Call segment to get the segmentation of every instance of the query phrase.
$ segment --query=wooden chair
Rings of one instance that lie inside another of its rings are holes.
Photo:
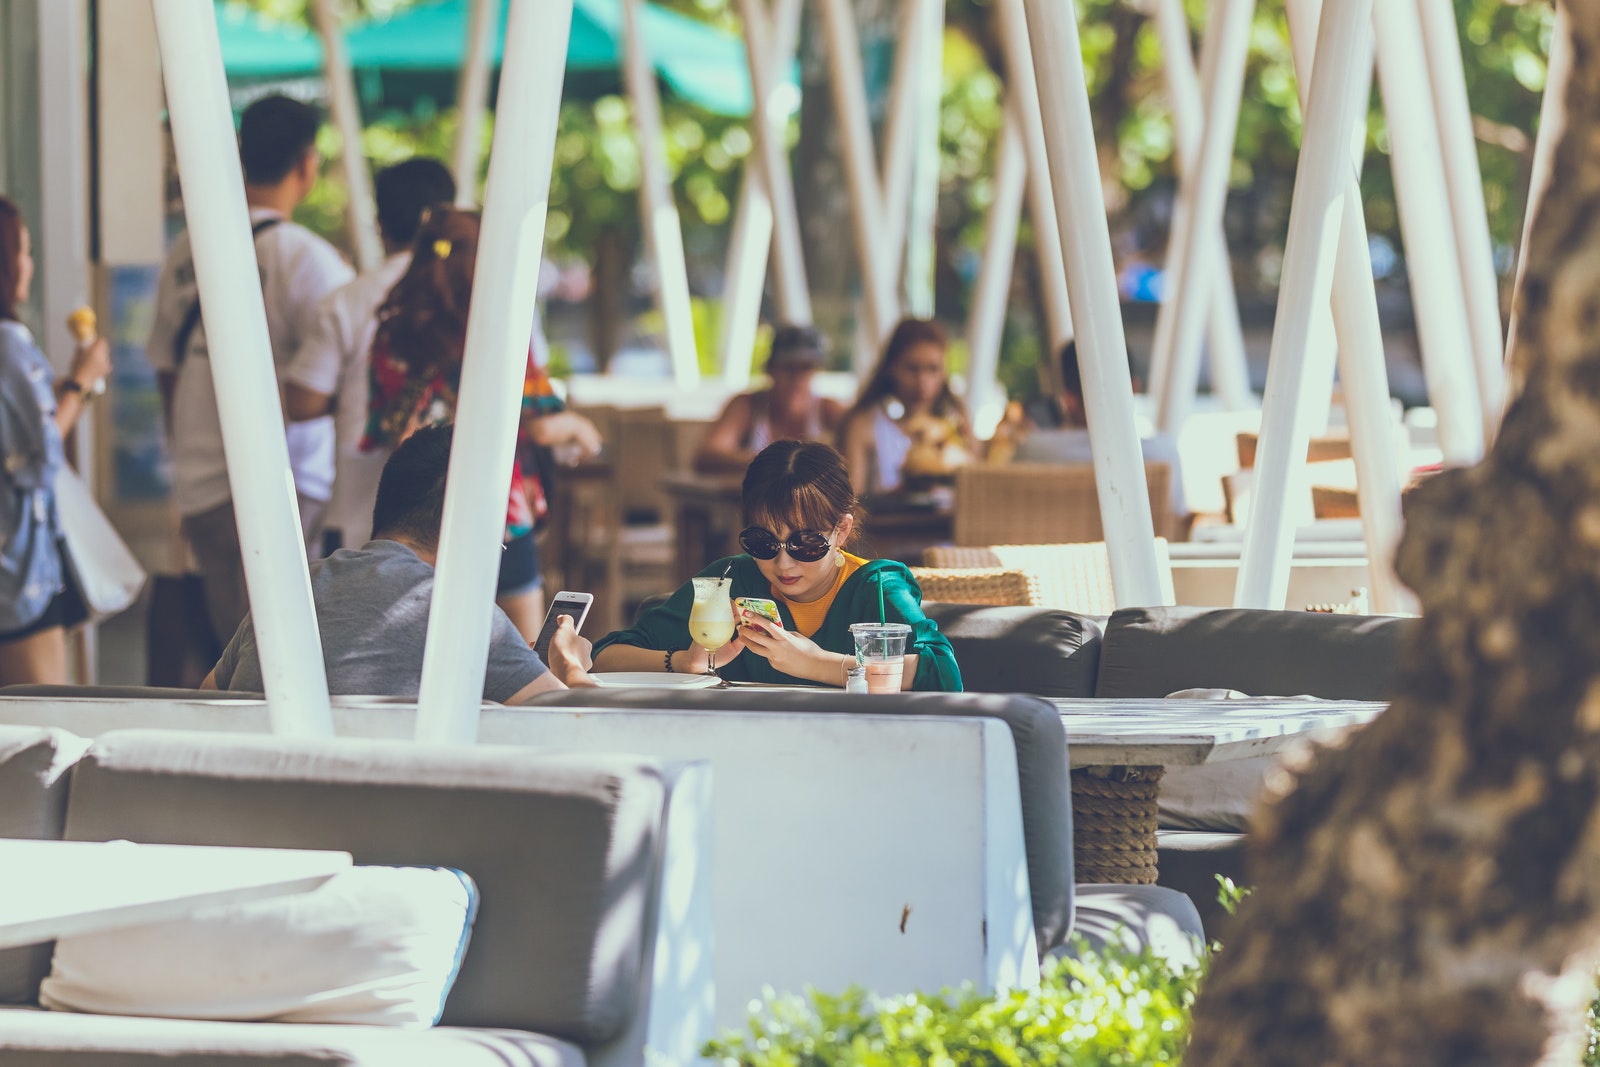
[[[1116,607],[1108,553],[1104,542],[1089,543],[936,547],[925,552],[925,562],[934,568],[1000,568],[1024,572],[1029,583],[1028,604],[1094,615],[1109,615]],[[1156,545],[1164,602],[1171,603],[1174,599],[1171,565],[1166,539],[1157,539]]]
[[[1104,535],[1092,465],[1034,464],[1009,464],[1000,466],[974,465],[959,469],[956,480],[953,541],[958,545],[1047,544],[1103,541]],[[1160,537],[1170,536],[1173,525],[1170,492],[1171,469],[1166,462],[1152,461],[1144,464],[1155,533]]]
[[[998,567],[958,568],[952,569],[916,567],[910,569],[921,588],[924,602],[936,602],[998,606],[1030,606],[1034,604],[1030,577],[1022,571]]]

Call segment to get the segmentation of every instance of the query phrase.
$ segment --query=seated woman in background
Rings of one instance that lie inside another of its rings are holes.
[[[907,460],[916,435],[924,435],[929,422],[946,422],[950,436],[970,453],[974,447],[973,435],[965,406],[951,389],[947,365],[948,340],[942,327],[932,320],[904,319],[895,328],[874,371],[853,407],[846,413],[839,440],[856,493],[869,496],[901,489]]]
[[[859,507],[840,454],[825,444],[782,440],[766,448],[750,465],[743,483],[744,554],[714,561],[700,575],[732,578],[730,597],[770,598],[778,604],[781,626],[754,612],[738,612],[738,634],[715,654],[718,670],[726,680],[842,686],[855,659],[850,623],[900,621],[913,627],[906,649],[903,689],[961,691],[961,678],[950,643],[921,609],[919,587],[904,564],[887,560],[865,560],[844,551],[857,531]],[[710,655],[690,638],[689,619],[694,597],[692,583],[685,583],[667,602],[646,612],[634,627],[607,635],[594,645],[593,671],[656,671],[704,674]]]
[[[821,333],[811,326],[784,325],[777,329],[764,369],[771,382],[768,389],[736,395],[727,403],[696,453],[694,468],[704,473],[743,472],[757,453],[776,440],[830,440],[844,414],[843,406],[833,399],[817,397],[812,388],[815,375],[825,360],[825,343]]]

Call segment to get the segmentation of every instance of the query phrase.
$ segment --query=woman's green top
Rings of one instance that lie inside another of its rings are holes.
[[[853,623],[884,621],[908,623],[912,628],[906,651],[919,657],[913,689],[958,692],[963,690],[959,668],[949,641],[922,612],[920,588],[905,564],[889,560],[869,560],[848,577],[840,587],[820,627],[810,637],[821,649],[852,656],[856,645],[848,627]],[[613,643],[658,650],[682,650],[692,645],[687,622],[693,602],[693,585],[686,582],[664,603],[644,613],[633,627],[608,634],[593,645],[595,655]],[[764,597],[776,601],[784,626],[793,631],[796,625],[786,603],[776,595],[752,558],[744,554],[712,562],[699,576],[721,577],[725,571],[732,580],[731,597]],[[796,678],[775,669],[766,658],[746,649],[717,671],[726,679],[734,681],[816,685],[812,680]],[[882,588],[883,619],[878,615]]]

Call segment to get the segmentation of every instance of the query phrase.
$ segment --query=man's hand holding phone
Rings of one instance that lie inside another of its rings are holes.
[[[578,633],[572,617],[563,615],[557,618],[546,656],[546,663],[550,670],[569,687],[591,686],[595,684],[588,673],[592,665],[592,642]]]

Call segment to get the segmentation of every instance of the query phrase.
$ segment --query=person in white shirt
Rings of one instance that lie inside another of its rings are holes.
[[[449,169],[437,159],[416,157],[379,171],[374,182],[378,222],[387,257],[381,266],[363,273],[319,302],[314,318],[285,374],[285,408],[292,423],[334,416],[336,440],[336,476],[324,523],[324,556],[340,547],[361,545],[370,538],[372,509],[386,454],[359,449],[368,417],[370,353],[380,305],[411,264],[410,247],[428,208],[451,204],[457,191]]]
[[[1058,428],[1033,430],[1018,443],[1014,458],[1017,463],[1090,464],[1093,458],[1085,412],[1080,370],[1074,341],[1068,341],[1059,349],[1062,391],[1056,402],[1061,422]],[[1140,440],[1143,454],[1147,461],[1167,462],[1170,472],[1170,495],[1172,514],[1177,521],[1184,522],[1189,514],[1184,495],[1177,446],[1169,436],[1157,434]]]
[[[159,280],[155,317],[145,350],[157,374],[172,449],[174,498],[184,533],[199,566],[212,625],[223,639],[234,632],[249,608],[210,361],[231,353],[209,351],[200,315],[191,248],[185,233],[170,248]],[[297,349],[320,299],[352,278],[352,270],[332,245],[287,218],[318,179],[321,160],[314,143],[321,121],[314,108],[282,96],[268,96],[249,106],[240,120],[239,149],[274,361],[280,373]],[[302,525],[309,542],[315,533],[332,488],[334,469],[332,419],[327,418],[288,426],[288,446]]]

